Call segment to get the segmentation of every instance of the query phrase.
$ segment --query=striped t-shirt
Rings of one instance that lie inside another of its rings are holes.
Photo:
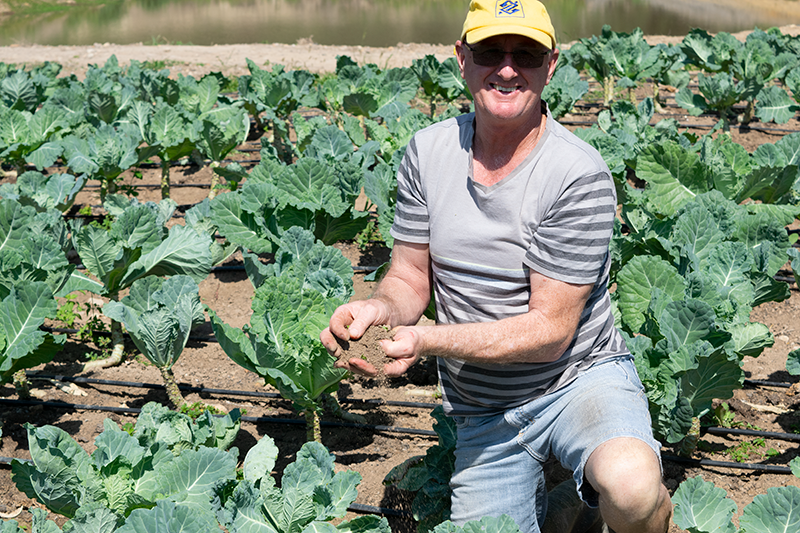
[[[575,284],[593,284],[594,288],[584,310],[573,341],[558,361],[549,363],[477,364],[446,358],[438,359],[445,411],[452,415],[478,415],[495,413],[521,404],[570,383],[580,371],[603,359],[630,354],[614,324],[607,287],[610,262],[608,251],[616,205],[614,182],[599,153],[555,121],[548,113],[545,131],[531,154],[503,180],[489,187],[472,181],[472,146],[474,114],[467,114],[431,126],[417,133],[408,145],[398,173],[397,209],[391,235],[400,241],[429,244],[438,324],[454,324],[493,321],[527,312],[530,296],[530,269],[554,279]]]

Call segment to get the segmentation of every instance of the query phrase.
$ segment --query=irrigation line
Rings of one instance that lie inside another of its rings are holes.
[[[715,435],[732,435],[743,436],[762,437],[777,440],[795,441],[800,442],[800,434],[794,433],[784,433],[755,430],[736,428],[710,427],[700,430],[705,433]]]
[[[131,382],[59,375],[48,375],[25,371],[26,375],[32,379],[36,378],[76,383],[116,386],[135,388],[164,389],[164,385],[152,383]],[[179,389],[192,392],[238,396],[259,397],[274,399],[284,398],[279,394],[259,391],[248,391],[219,389],[185,385],[178,385]],[[434,408],[439,404],[422,402],[389,401],[381,399],[341,399],[340,403],[350,404],[357,403],[372,405],[379,405],[422,408]]]
[[[758,471],[767,473],[782,474],[792,474],[791,468],[785,466],[773,465],[768,465],[757,463],[743,463],[716,461],[703,459],[693,459],[670,455],[662,455],[662,460],[685,464],[694,466],[709,467],[716,467]]]
[[[757,380],[748,380],[744,380],[744,385],[748,385],[756,387],[771,387],[788,388],[792,387],[792,383],[780,382]]]
[[[213,267],[209,273],[238,271],[246,271],[244,265],[223,265],[219,266]],[[372,272],[377,270],[381,267],[376,266],[354,265],[352,267],[354,272]],[[76,270],[84,271],[87,270],[85,266],[81,264],[76,266]]]
[[[38,406],[63,409],[98,411],[104,411],[125,414],[139,414],[141,409],[137,408],[105,406],[42,401],[28,400],[18,400],[0,399],[0,405],[5,405],[11,407],[29,407]],[[337,427],[357,429],[365,429],[377,432],[381,432],[431,437],[439,438],[435,431],[401,427],[395,426],[377,425],[324,421],[320,422],[323,427]],[[245,422],[297,425],[306,425],[306,419],[294,419],[271,417],[252,417],[244,416],[240,419]]]
[[[414,516],[409,511],[374,506],[356,503],[352,503],[348,509],[354,512],[359,512],[371,514],[378,514],[387,516],[410,517]]]
[[[740,463],[686,458],[670,455],[662,455],[663,460],[696,466],[707,467],[716,467],[756,471],[779,474],[792,474],[792,469],[786,466],[768,465],[757,463]],[[37,406],[66,409],[105,411],[127,414],[139,414],[142,409],[78,404],[73,404],[62,402],[49,402],[41,401],[0,399],[0,405],[15,406]],[[326,427],[337,427],[359,429],[365,429],[377,432],[383,432],[405,434],[430,437],[438,437],[435,431],[392,426],[344,423],[322,421],[321,426]],[[245,416],[240,419],[245,422],[260,423],[275,423],[295,425],[305,425],[306,421],[302,419],[288,419],[269,417],[249,417]]]

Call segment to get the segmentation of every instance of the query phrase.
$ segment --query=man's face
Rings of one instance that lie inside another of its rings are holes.
[[[537,119],[541,110],[540,105],[542,91],[554,72],[558,57],[558,50],[552,51],[532,39],[517,35],[503,35],[489,38],[479,42],[466,44],[459,41],[455,44],[462,75],[472,93],[479,122],[505,127],[517,127]],[[522,52],[531,53],[535,57],[545,53],[541,66],[537,67],[529,66],[530,57],[517,59]],[[476,63],[476,54],[478,63],[487,63],[486,59],[494,57],[500,63],[486,67]],[[516,56],[510,53],[500,55],[495,53],[483,53],[487,51],[517,52]]]

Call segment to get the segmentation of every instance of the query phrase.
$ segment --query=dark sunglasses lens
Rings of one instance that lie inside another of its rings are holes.
[[[537,54],[535,55],[529,52],[523,51],[516,51],[512,53],[515,63],[521,68],[537,68],[542,66],[545,55],[541,54]]]
[[[500,49],[488,49],[486,50],[473,50],[473,61],[477,66],[495,67],[501,64],[507,52]],[[535,54],[521,50],[511,52],[515,64],[521,68],[537,68],[542,66],[546,54]]]
[[[489,49],[480,51],[477,50],[473,52],[473,59],[476,65],[491,67],[497,66],[504,60],[505,52],[499,49]]]

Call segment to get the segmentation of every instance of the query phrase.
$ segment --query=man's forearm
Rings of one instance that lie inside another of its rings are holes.
[[[551,321],[535,311],[493,322],[435,326],[419,328],[421,337],[420,355],[445,357],[469,362],[491,364],[542,363],[555,361],[562,355],[572,340],[577,324],[565,323],[561,324]]]

